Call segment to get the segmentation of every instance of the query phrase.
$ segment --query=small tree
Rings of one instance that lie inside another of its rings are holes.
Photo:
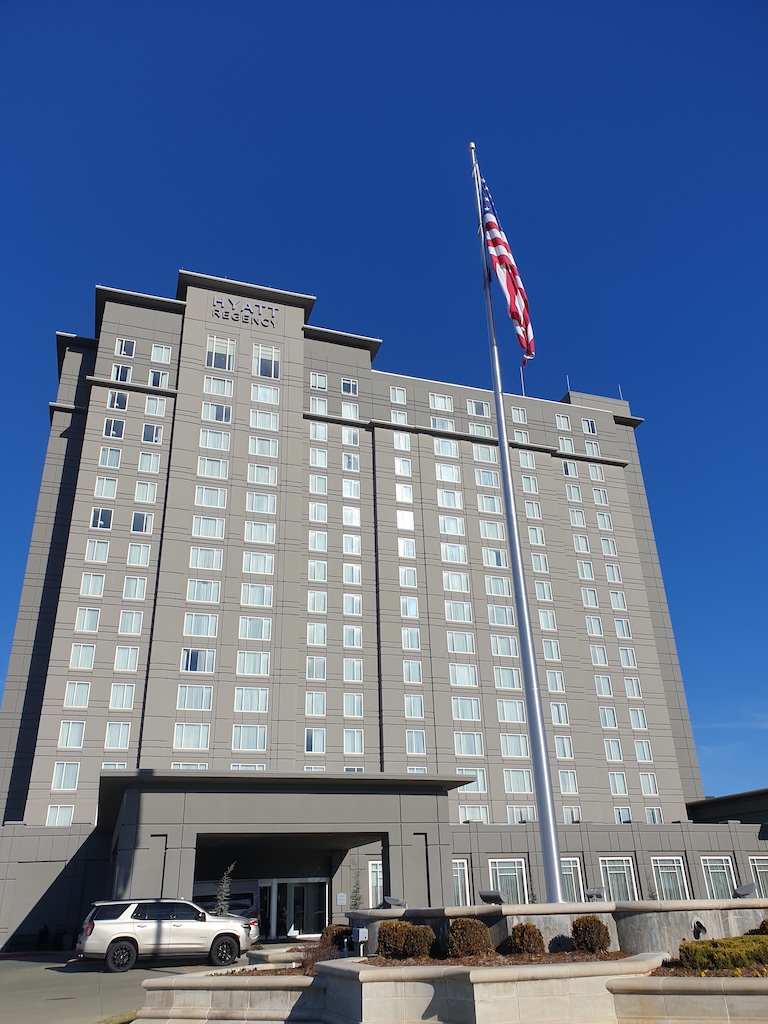
[[[214,915],[223,916],[229,913],[229,901],[232,876],[236,862],[232,862],[222,876],[217,886],[216,895],[216,901],[213,911]]]
[[[358,866],[352,871],[352,884],[350,898],[350,909],[354,910],[362,908],[362,895],[360,881],[360,871]]]

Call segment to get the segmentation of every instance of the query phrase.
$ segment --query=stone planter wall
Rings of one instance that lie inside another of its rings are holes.
[[[522,921],[532,922],[540,929],[546,946],[555,950],[571,948],[570,937],[573,919],[584,914],[595,914],[608,927],[611,938],[611,948],[633,953],[660,951],[676,956],[680,942],[698,938],[719,938],[744,934],[768,917],[768,900],[674,901],[654,901],[615,903],[538,904],[410,909],[349,911],[348,917],[352,927],[368,927],[369,939],[364,951],[368,956],[376,951],[378,927],[383,920],[402,919],[432,927],[437,937],[445,943],[450,920],[468,916],[477,917],[489,927],[493,943],[498,949],[515,924]]]
[[[707,1024],[754,1024],[768,1020],[768,979],[722,978],[634,978],[609,980],[606,987],[614,1000],[617,1024]]]
[[[469,968],[448,966],[410,967],[372,967],[355,959],[332,961],[317,965],[318,977],[215,975],[176,976],[143,981],[147,999],[137,1018],[170,1024],[192,1024],[213,1020],[226,1024],[247,1021],[264,1021],[273,1024],[402,1024],[413,1021],[431,1020],[443,1024],[617,1024],[613,997],[606,987],[607,980],[645,975],[661,963],[660,955],[646,954],[619,961],[518,967]]]

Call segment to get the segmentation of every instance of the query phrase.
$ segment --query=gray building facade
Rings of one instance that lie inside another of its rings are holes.
[[[94,339],[58,334],[60,381],[0,723],[0,942],[21,944],[44,923],[66,936],[90,899],[124,895],[205,895],[233,860],[237,888],[260,904],[265,933],[310,932],[351,906],[375,905],[387,892],[423,905],[468,904],[480,888],[502,888],[511,902],[531,902],[544,893],[491,392],[374,370],[378,340],[309,325],[313,297],[181,271],[175,300],[98,287]],[[639,423],[626,402],[571,392],[560,402],[505,396],[514,480],[558,815],[566,895],[577,900],[595,885],[614,898],[720,896],[753,879],[768,898],[768,850],[758,825],[690,823],[685,805],[704,797],[634,435]]]

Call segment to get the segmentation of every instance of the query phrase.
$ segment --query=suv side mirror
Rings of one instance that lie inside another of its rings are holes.
[[[197,912],[195,916],[195,919],[202,922],[206,920],[206,916],[204,911],[200,910],[202,911]]]

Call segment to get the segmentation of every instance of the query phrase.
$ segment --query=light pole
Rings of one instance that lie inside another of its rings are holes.
[[[471,895],[472,905],[477,905],[476,895],[475,872],[475,859],[473,851],[473,844],[472,838],[473,834],[472,825],[477,826],[477,821],[473,819],[463,819],[462,823],[469,826],[469,855],[470,875]],[[478,856],[477,859],[479,866],[479,840],[476,844]],[[474,828],[475,835],[477,838],[477,827]]]

